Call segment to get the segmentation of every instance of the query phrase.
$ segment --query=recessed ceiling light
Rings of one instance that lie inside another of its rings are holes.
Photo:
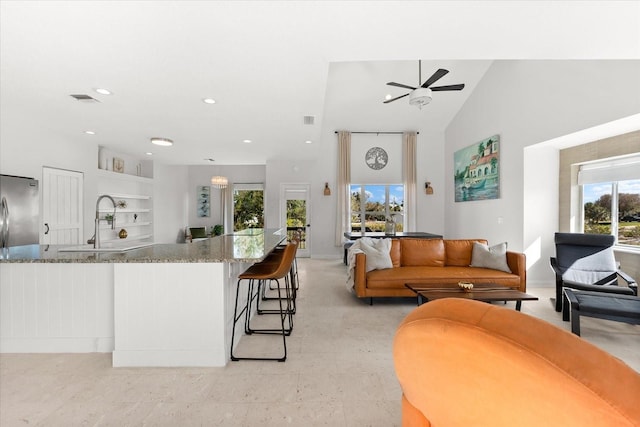
[[[95,135],[95,132],[90,130],[87,130],[83,133],[90,135]]]
[[[153,153],[151,152],[146,152],[145,154],[149,156],[153,155]]]
[[[204,98],[203,101],[204,103],[209,104],[214,104],[217,102],[214,99],[210,98]]]
[[[313,142],[310,140],[306,140],[305,142],[306,144],[310,144]]]
[[[392,95],[391,94],[387,94],[385,97],[386,100],[390,100],[392,97]]]
[[[173,145],[173,141],[171,139],[165,138],[154,137],[152,138],[151,139],[151,143],[161,146],[171,146]]]
[[[112,93],[112,92],[106,89],[102,88],[96,88],[95,91],[100,94],[105,95],[111,95]]]
[[[251,143],[252,141],[253,140],[246,139],[242,141],[245,143]]]

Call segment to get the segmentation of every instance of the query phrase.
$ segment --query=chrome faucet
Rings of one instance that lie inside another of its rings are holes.
[[[95,228],[93,246],[96,250],[100,248],[100,240],[99,225],[100,221],[99,212],[99,205],[102,199],[107,198],[112,202],[114,208],[112,222],[112,229],[116,228],[115,227],[116,201],[110,196],[108,195],[102,195],[98,197],[96,204]]]

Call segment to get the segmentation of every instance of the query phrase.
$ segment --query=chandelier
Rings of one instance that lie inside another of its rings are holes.
[[[228,180],[226,177],[222,176],[213,176],[211,179],[211,185],[216,188],[221,188],[219,189],[226,188],[228,185]]]

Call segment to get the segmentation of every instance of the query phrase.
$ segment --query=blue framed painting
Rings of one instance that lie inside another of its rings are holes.
[[[500,179],[499,152],[500,135],[495,135],[455,152],[454,157],[454,170],[455,202],[460,202],[497,199],[500,194]]]
[[[210,217],[210,186],[197,186],[197,217]]]

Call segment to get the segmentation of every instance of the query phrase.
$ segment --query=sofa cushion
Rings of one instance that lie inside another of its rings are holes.
[[[419,266],[442,267],[445,265],[445,249],[443,239],[416,239],[406,238],[400,239],[401,249],[401,266]]]
[[[475,242],[473,245],[472,256],[470,267],[477,267],[493,269],[511,273],[511,271],[507,263],[506,255],[507,247],[507,243],[505,242],[490,247],[485,244]]]
[[[412,266],[381,270],[377,270],[366,273],[367,288],[376,289],[404,288],[405,284],[419,284],[437,287],[450,286],[455,287],[459,281],[466,281],[474,283],[490,283],[507,286],[518,289],[520,284],[520,276],[493,269],[465,267],[422,267]]]
[[[473,243],[476,242],[487,244],[487,241],[483,239],[461,239],[457,240],[444,240],[446,257],[445,262],[445,266],[462,266],[466,267],[470,265],[472,256]]]
[[[393,238],[390,252],[390,256],[392,261],[393,267],[400,267],[401,265],[401,248],[400,239],[394,239]]]

